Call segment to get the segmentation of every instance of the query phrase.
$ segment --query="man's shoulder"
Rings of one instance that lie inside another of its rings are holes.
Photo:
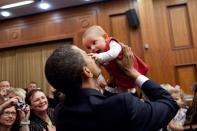
[[[105,108],[103,107],[110,108],[117,108],[117,105],[119,105],[118,108],[121,108],[126,105],[123,104],[128,103],[125,101],[132,101],[134,96],[130,93],[119,93],[119,94],[109,97],[105,99],[101,99],[95,96],[93,96],[90,98],[90,102],[93,106],[100,107]]]

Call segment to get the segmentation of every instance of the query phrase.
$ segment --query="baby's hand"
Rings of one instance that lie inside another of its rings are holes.
[[[87,55],[91,56],[94,60],[100,64],[102,64],[104,62],[102,58],[101,58],[99,54],[94,53],[90,53]]]
[[[87,54],[90,56],[96,61],[98,60],[98,54],[92,53]]]

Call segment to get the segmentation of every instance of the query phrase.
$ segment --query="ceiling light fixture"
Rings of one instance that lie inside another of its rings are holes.
[[[50,4],[45,2],[41,2],[39,5],[40,8],[45,10],[50,8]]]
[[[5,17],[9,17],[11,14],[11,13],[7,11],[3,11],[2,10],[1,15]]]
[[[32,0],[26,0],[24,1],[23,1],[15,3],[5,5],[0,7],[0,9],[5,9],[12,8],[25,5],[30,4],[36,1]]]

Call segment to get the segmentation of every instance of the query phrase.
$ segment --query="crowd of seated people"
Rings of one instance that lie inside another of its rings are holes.
[[[30,108],[29,106],[22,103],[22,97],[25,95],[20,92],[19,94],[15,94],[13,89],[12,91],[11,88],[9,81],[1,81],[0,84],[0,93],[1,91],[0,98],[0,130],[3,131],[29,131],[29,125],[28,127],[29,122]],[[25,108],[21,108],[24,106],[25,106]],[[21,103],[23,104],[18,104]],[[23,95],[20,95],[21,94]]]
[[[28,89],[28,92],[21,88],[15,88],[10,86],[10,82],[8,81],[2,80],[4,81],[0,81],[0,131],[56,131],[54,120],[53,109],[48,107],[48,101],[47,97],[43,91],[41,89],[36,87],[32,89]]]
[[[64,96],[60,97],[63,94],[58,92],[51,85],[49,88],[49,94],[47,97],[45,94],[40,88],[35,88],[30,90],[26,93],[25,89],[19,88],[11,88],[9,81],[1,81],[0,84],[0,131],[41,131],[45,130],[54,131],[56,130],[53,112],[55,107],[58,103],[58,100],[62,99],[62,101],[65,99]],[[180,108],[175,117],[171,121],[167,129],[168,131],[191,130],[196,130],[197,126],[197,83],[194,87],[194,96],[192,104],[190,107],[185,104],[183,95],[185,94],[179,89],[173,87],[169,85],[162,85],[172,96],[176,101],[179,104]],[[17,104],[24,101],[27,103],[24,105],[17,105]],[[48,100],[52,101],[50,107]],[[25,106],[24,110],[23,106]]]
[[[194,94],[193,97],[192,104],[188,106],[184,101],[183,97],[181,97],[181,95],[176,96],[178,97],[174,97],[177,102],[180,106],[180,108],[176,115],[171,121],[169,124],[169,128],[174,131],[182,131],[180,130],[188,131],[192,131],[197,130],[197,84],[196,82],[193,86],[193,90]],[[174,94],[173,92],[172,95]]]
[[[169,84],[162,84],[161,86],[169,92],[175,101],[176,101],[180,108],[179,109],[176,115],[170,122],[167,127],[162,130],[165,131],[193,131],[197,130],[197,84],[196,82],[193,86],[193,91],[194,93],[192,103],[191,105],[186,102],[185,97],[186,94],[181,90],[180,86],[176,86],[174,87]]]

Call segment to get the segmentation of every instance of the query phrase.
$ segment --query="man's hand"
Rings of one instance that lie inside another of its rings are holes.
[[[132,52],[130,47],[122,43],[120,43],[122,48],[123,55],[123,59],[121,60],[117,60],[117,62],[119,66],[119,67],[125,74],[133,79],[136,79],[140,74],[137,70],[133,68],[133,52]]]
[[[122,48],[123,58],[122,60],[117,60],[117,62],[119,66],[121,69],[122,70],[128,75],[130,75],[130,71],[133,67],[133,52],[132,52],[130,47],[122,43],[120,43]]]

